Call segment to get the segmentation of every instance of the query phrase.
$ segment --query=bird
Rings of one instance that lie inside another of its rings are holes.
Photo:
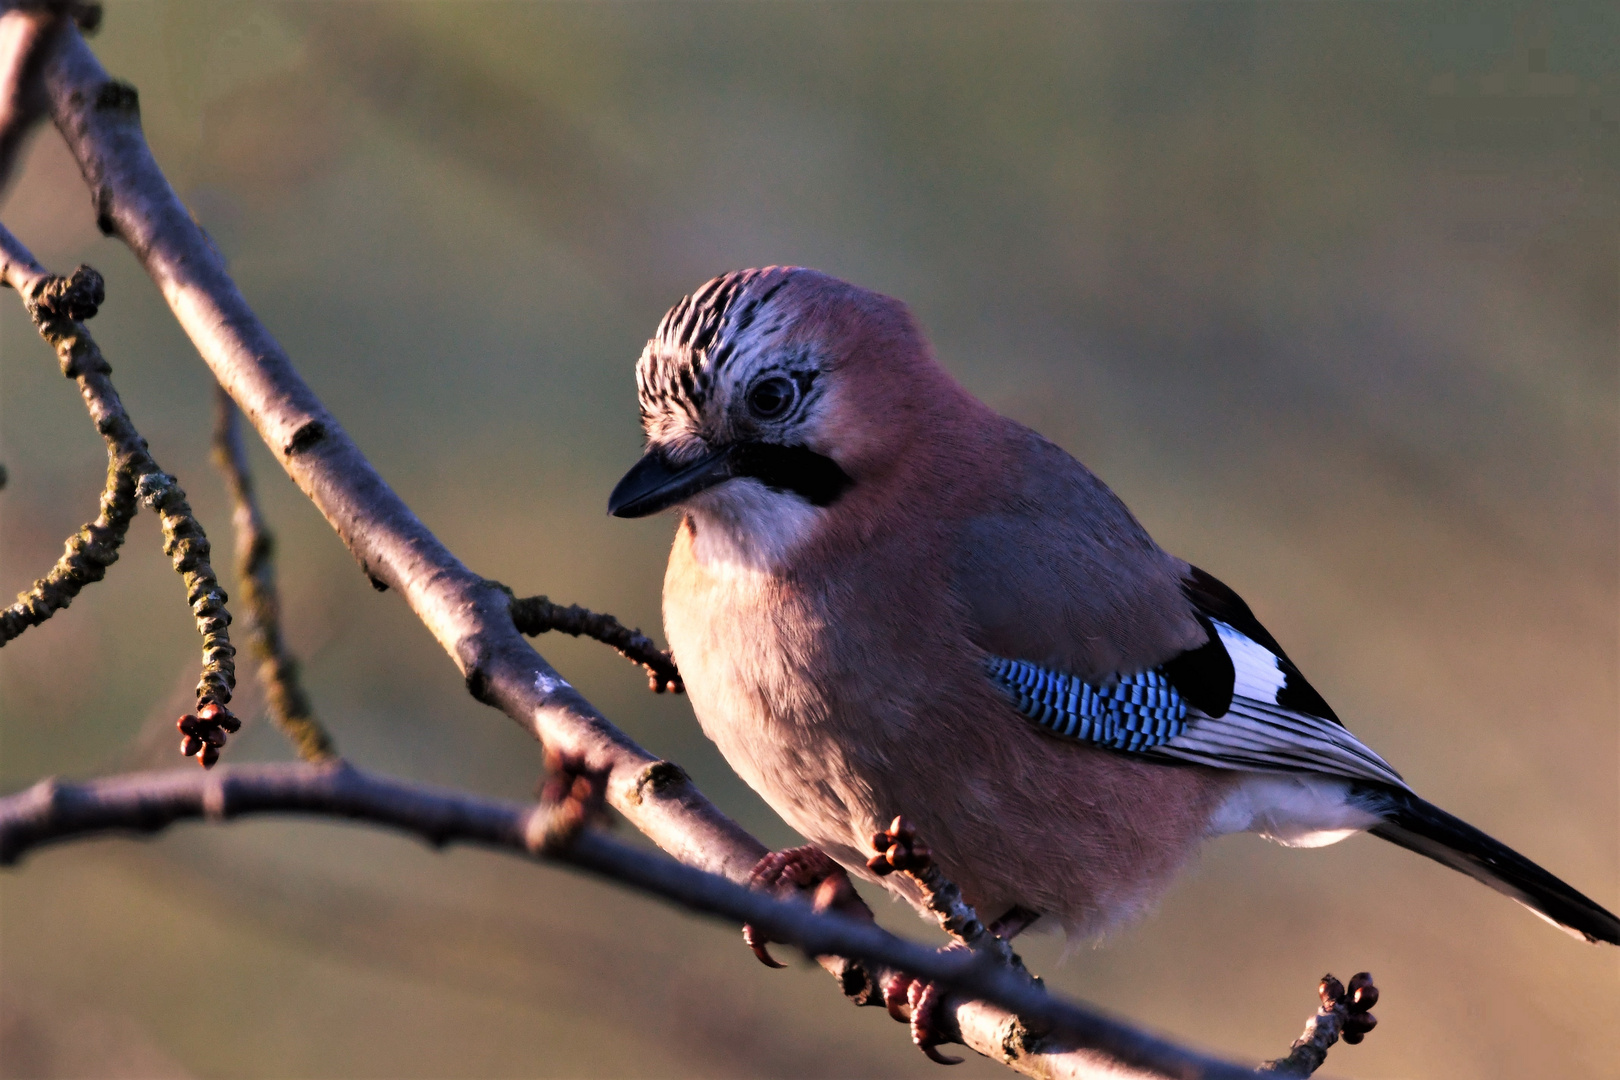
[[[1099,936],[1149,911],[1209,838],[1248,831],[1289,847],[1319,847],[1365,831],[1472,876],[1581,940],[1620,944],[1617,916],[1518,853],[1420,797],[1393,767],[1354,736],[1239,596],[1214,576],[1162,549],[1108,486],[1061,447],[980,402],[941,366],[904,303],[808,268],[767,266],[716,276],[668,311],[638,359],[635,375],[645,451],[610,494],[609,513],[629,519],[673,509],[679,517],[663,587],[664,629],[698,722],[734,770],[830,864],[883,886],[923,910],[916,879],[869,865],[890,821],[902,814],[967,901],[1006,937],[1037,921],[1085,938]]]

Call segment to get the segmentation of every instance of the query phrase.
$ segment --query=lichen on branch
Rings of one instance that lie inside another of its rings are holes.
[[[100,514],[66,541],[64,553],[48,573],[39,579],[10,606],[0,613],[0,648],[29,628],[45,622],[58,610],[69,606],[73,598],[89,583],[102,580],[108,567],[115,561],[137,507],[133,477],[119,467],[116,455],[110,454],[106,486],[100,500]]]
[[[227,600],[209,561],[210,545],[177,480],[157,465],[110,380],[111,367],[84,325],[98,310],[106,295],[101,274],[84,265],[65,277],[46,273],[13,235],[0,227],[1,278],[18,290],[40,335],[55,351],[63,374],[77,383],[83,400],[109,451],[109,478],[101,516],[68,541],[68,550],[54,569],[13,606],[16,634],[66,605],[85,583],[99,578],[114,559],[137,503],[159,514],[164,551],[185,583],[187,601],[202,639],[203,664],[197,690],[197,712],[179,719],[183,752],[210,768],[229,735],[240,728],[240,721],[227,709],[235,686],[234,649],[229,638]]]

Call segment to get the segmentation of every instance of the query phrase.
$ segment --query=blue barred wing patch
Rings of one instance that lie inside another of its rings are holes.
[[[1012,697],[1022,715],[1055,734],[1118,750],[1137,751],[1160,746],[1186,731],[1188,706],[1174,686],[1157,669],[1122,677],[1110,685],[1100,686],[1023,661],[990,656],[986,662],[992,680]]]

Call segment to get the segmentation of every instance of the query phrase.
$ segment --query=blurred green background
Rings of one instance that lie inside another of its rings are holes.
[[[605,493],[639,451],[631,364],[664,309],[713,273],[770,262],[812,265],[909,301],[950,369],[994,406],[1055,438],[1112,483],[1161,542],[1236,586],[1351,725],[1432,799],[1527,853],[1610,907],[1620,907],[1620,208],[1620,9],[1610,4],[573,5],[112,3],[94,46],[112,72],[137,83],[157,159],[224,251],[249,300],[387,478],[463,560],[521,591],[590,604],[654,631],[669,520],[607,520]],[[258,822],[53,848],[0,875],[0,1072],[12,1077],[939,1076],[880,1010],[851,1010],[818,970],[765,971],[727,929],[557,871],[332,824]],[[1317,976],[1371,968],[1385,993],[1377,1033],[1330,1059],[1334,1075],[1365,1077],[1620,1077],[1620,951],[1579,946],[1468,879],[1368,837],[1301,853],[1236,836],[1219,841],[1154,915],[1097,947],[1037,939],[1025,951],[1054,985],[1196,1044],[1249,1060],[1282,1053],[1310,1010]],[[393,595],[374,593],[321,519],[255,446],[266,507],[281,538],[287,627],[320,710],[356,762],[408,776],[526,799],[539,766],[535,745],[509,721],[469,700],[451,664]],[[178,765],[172,725],[196,676],[197,643],[150,514],[139,517],[110,579],[0,653],[0,780],[9,792],[47,775]],[[217,544],[229,543],[228,513],[207,459],[209,376],[126,250],[97,235],[85,190],[53,130],[37,136],[0,217],[55,270],[88,260],[107,274],[109,299],[93,328],[160,463],[179,475]],[[99,439],[16,303],[1,297],[0,596],[28,586],[93,510],[105,463]],[[539,645],[606,713],[772,844],[793,842],[701,737],[684,700],[647,695],[642,677],[605,649],[565,639]],[[289,756],[261,721],[232,743],[228,761]],[[882,903],[879,918],[905,933],[928,933],[908,912]],[[978,1058],[953,1076],[1005,1075]]]

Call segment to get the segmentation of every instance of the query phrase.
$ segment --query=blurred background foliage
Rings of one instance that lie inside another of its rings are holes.
[[[1355,730],[1436,801],[1531,855],[1611,907],[1620,906],[1620,469],[1617,328],[1620,324],[1620,10],[1608,4],[276,4],[113,2],[94,45],[111,71],[137,83],[154,152],[308,379],[427,524],[478,572],[655,630],[668,522],[605,519],[605,493],[639,450],[630,366],[663,309],[716,272],[776,262],[814,266],[908,300],[951,371],[995,406],[1055,438],[1111,482],[1162,543],[1238,587]],[[0,1070],[7,1076],[469,1077],[938,1075],[879,1010],[850,1010],[819,971],[765,972],[729,930],[552,870],[323,823],[258,822],[53,849],[0,876]],[[1620,1076],[1618,953],[1575,945],[1475,883],[1370,838],[1303,853],[1238,836],[1219,841],[1156,914],[1096,948],[1037,940],[1026,951],[1054,985],[1201,1045],[1248,1059],[1282,1052],[1309,1010],[1316,976],[1371,968],[1384,990],[1383,1026],[1363,1047],[1337,1050],[1329,1071],[1363,1077]],[[539,765],[535,745],[511,723],[468,699],[450,663],[392,595],[374,593],[324,523],[256,446],[266,506],[279,533],[287,629],[342,750],[378,770],[528,798]],[[196,675],[197,641],[146,514],[107,581],[0,653],[0,780],[12,791],[42,776],[177,764],[172,724]],[[109,301],[93,326],[133,415],[222,544],[229,515],[207,460],[209,378],[129,254],[96,233],[84,187],[54,131],[43,131],[0,215],[54,269],[89,261],[107,274]],[[104,468],[101,444],[15,302],[1,303],[0,594],[27,587],[92,511]],[[641,676],[599,646],[545,639],[544,651],[634,738],[687,766],[707,792],[769,843],[793,841],[700,737],[684,699],[648,696]],[[230,745],[232,761],[288,756],[262,721]],[[906,911],[879,905],[891,927],[926,933]],[[1004,1075],[977,1059],[955,1075]]]

